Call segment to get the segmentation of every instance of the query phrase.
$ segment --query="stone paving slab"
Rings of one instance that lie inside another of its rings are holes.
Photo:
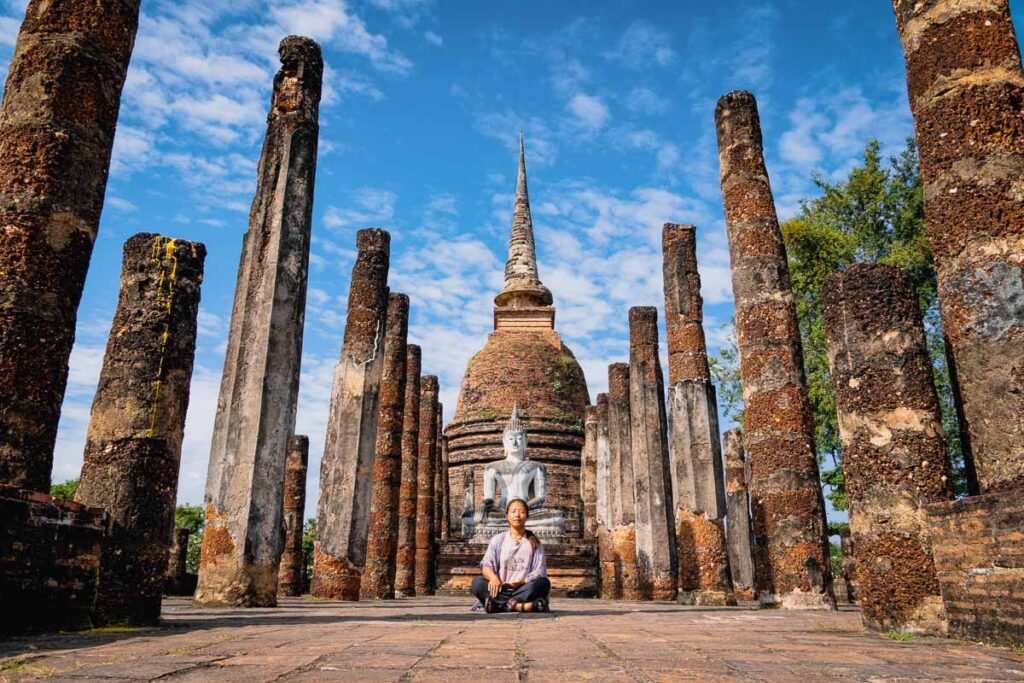
[[[663,603],[621,603],[593,600],[557,600],[553,615],[487,615],[468,611],[470,599],[437,597],[380,602],[340,603],[297,598],[283,600],[279,609],[202,609],[184,597],[164,600],[162,628],[55,635],[0,640],[0,683],[46,680],[51,683],[137,683],[142,681],[244,683],[347,681],[483,683],[538,682],[784,681],[1024,681],[1024,653],[925,636],[901,643],[864,630],[854,609],[836,613],[763,611],[752,608],[695,608]]]

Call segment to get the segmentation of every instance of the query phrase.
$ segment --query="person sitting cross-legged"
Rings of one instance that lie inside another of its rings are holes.
[[[549,612],[548,597],[550,590],[550,582],[546,575],[546,562],[543,545],[536,536],[525,528],[529,513],[527,502],[519,498],[509,501],[506,510],[506,518],[509,524],[509,530],[498,534],[492,538],[481,564],[482,574],[474,579],[471,590],[488,613],[505,611],[512,612]]]

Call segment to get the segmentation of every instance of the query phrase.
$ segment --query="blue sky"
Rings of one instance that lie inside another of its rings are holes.
[[[122,106],[107,200],[82,303],[55,459],[54,482],[78,476],[89,410],[116,301],[122,243],[141,230],[204,242],[208,248],[195,370],[182,459],[179,501],[200,504],[242,233],[246,230],[279,39],[290,33],[307,34],[322,43],[326,65],[298,430],[311,438],[307,511],[314,510],[332,373],[342,337],[355,230],[374,224],[392,231],[392,289],[412,295],[410,340],[423,346],[424,373],[440,375],[446,420],[451,418],[466,361],[490,332],[492,297],[500,288],[515,183],[516,137],[524,129],[541,279],[554,292],[558,329],[584,366],[592,398],[606,387],[606,365],[627,358],[627,307],[661,303],[660,228],[665,221],[697,223],[707,331],[713,351],[733,310],[712,117],[716,98],[734,88],[750,89],[758,96],[764,129],[767,161],[781,218],[790,217],[813,191],[812,171],[841,178],[872,136],[894,153],[913,129],[905,92],[903,59],[889,2],[778,0],[774,2],[492,2],[421,0],[146,0]],[[5,69],[24,10],[25,0],[0,0],[0,66]],[[1010,4],[1018,16],[1024,0]]]

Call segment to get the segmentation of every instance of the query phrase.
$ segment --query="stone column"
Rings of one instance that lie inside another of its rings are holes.
[[[187,562],[188,544],[191,533],[189,529],[181,528],[174,528],[171,538],[171,543],[168,554],[167,569],[165,575],[165,593],[177,594],[179,588],[184,582],[187,571]]]
[[[1024,489],[1024,291],[1024,194],[1020,190],[1024,167],[1024,122],[1020,106],[1024,95],[1024,71],[1007,0],[934,0],[930,2],[892,1],[905,54],[909,99],[915,123],[923,187],[926,225],[937,274],[943,329],[951,346],[980,493]],[[867,598],[866,576],[862,585]]]
[[[584,415],[584,444],[581,452],[580,493],[582,504],[583,516],[582,525],[584,538],[590,540],[596,539],[597,530],[597,449],[598,431],[597,406],[587,406]]]
[[[738,599],[751,600],[756,598],[754,586],[754,567],[749,495],[747,480],[747,469],[743,449],[740,429],[733,429],[724,433],[724,447],[728,532],[727,536],[730,572],[734,593]]]
[[[278,596],[300,597],[306,589],[306,564],[303,546],[303,534],[309,442],[308,437],[303,435],[296,435],[289,438],[286,461],[283,512],[284,549],[282,554],[278,578]]]
[[[0,333],[0,483],[41,492],[49,492],[54,447],[81,295],[100,219],[123,83],[134,43],[139,14],[140,0],[99,0],[87,3],[30,0],[10,63],[0,114]]]
[[[308,38],[292,36],[282,40],[279,50],[282,66],[275,78],[266,134],[258,168],[258,183],[243,244],[209,462],[205,497],[206,519],[196,601],[207,605],[275,606],[283,537],[280,531],[287,443],[294,430],[300,370],[318,134],[318,110],[321,93],[323,64],[319,46]]]
[[[420,429],[419,438],[418,481],[416,527],[415,592],[417,596],[433,595],[435,580],[435,549],[434,490],[437,441],[435,428]],[[420,425],[436,425],[439,404],[438,399],[439,388],[437,376],[423,376],[421,383],[420,414]]]
[[[403,413],[402,462],[398,509],[399,514],[398,543],[396,562],[395,593],[399,597],[413,597],[415,593],[415,561],[418,475],[419,431],[422,354],[419,346],[411,344],[407,346],[406,369],[406,386]]]
[[[945,628],[942,602],[931,549],[924,506],[952,498],[941,418],[916,292],[910,278],[900,268],[879,264],[857,264],[826,279],[822,292],[827,348],[836,396],[846,482],[863,620],[869,628],[943,632]]]
[[[736,90],[720,98],[715,112],[722,188],[730,249],[744,407],[744,436],[751,474],[750,487],[755,544],[756,586],[763,606],[834,609],[824,504],[814,444],[813,421],[804,375],[801,345],[785,250],[763,157],[761,131],[756,102],[752,94]]]
[[[629,310],[630,338],[630,425],[636,513],[635,529],[636,547],[636,566],[644,596],[658,600],[676,599],[677,570],[670,467],[668,452],[664,388],[664,381],[658,353],[657,309],[653,307],[634,307]]]
[[[438,417],[438,443],[442,501],[441,508],[441,523],[439,537],[441,541],[448,541],[451,525],[451,519],[450,486],[448,469],[449,459],[447,439],[444,434],[443,417],[443,409],[439,404]]]
[[[629,600],[643,600],[643,590],[639,584],[636,570],[635,523],[635,499],[630,421],[630,366],[626,362],[609,365],[608,421],[610,473],[612,479],[610,504],[611,512],[610,534],[616,577],[614,596]]]
[[[378,416],[379,390],[382,372],[388,291],[387,282],[390,253],[390,236],[384,229],[359,230],[357,234],[357,256],[350,283],[347,318],[340,360],[335,369],[325,448],[322,460],[311,595],[320,599],[358,600],[361,573],[365,559]]]
[[[401,480],[408,323],[409,311],[409,296],[392,292],[389,297],[379,405],[375,458],[373,469],[373,483],[365,567],[361,582],[360,597],[364,599],[393,599],[396,567],[399,495]]]
[[[154,624],[158,621],[173,527],[180,457],[193,365],[201,284],[206,250],[202,244],[142,233],[125,242],[119,296],[88,427],[83,466],[74,500],[87,506],[104,508],[111,518],[101,560],[94,623]]]
[[[442,441],[443,432],[441,426],[443,418],[443,404],[439,402],[437,407],[435,425],[435,454],[434,477],[434,537],[436,542],[440,537],[440,530],[443,524],[443,499],[444,495],[443,482],[442,453]]]
[[[715,389],[711,381],[704,333],[699,273],[697,267],[695,226],[666,223],[663,228],[663,273],[669,365],[669,435],[675,532],[677,543],[680,601],[686,604],[709,605],[735,604],[730,578],[724,526],[726,508]]]
[[[595,503],[594,507],[595,527],[595,534],[598,546],[599,596],[603,599],[616,599],[621,596],[621,585],[616,565],[612,534],[612,524],[611,495],[612,491],[608,412],[608,395],[603,393],[597,396],[595,406],[585,414],[585,440],[592,440],[595,465]]]
[[[842,555],[842,568],[843,578],[846,584],[848,602],[854,605],[857,601],[857,593],[856,566],[854,558],[854,546],[849,528],[845,528],[840,533],[840,540]]]

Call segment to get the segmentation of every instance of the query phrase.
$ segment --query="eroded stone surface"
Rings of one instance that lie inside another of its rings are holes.
[[[281,559],[278,580],[278,595],[294,597],[300,595],[306,590],[306,560],[302,545],[308,464],[309,441],[307,436],[296,435],[289,438],[286,462],[283,512],[284,548]]]
[[[825,510],[815,450],[812,415],[804,376],[800,338],[785,251],[763,156],[760,122],[755,99],[749,92],[735,91],[720,98],[715,111],[722,190],[729,243],[744,405],[744,438],[749,461],[755,552],[756,582],[760,601],[765,605],[801,608],[833,608]]]
[[[419,435],[422,353],[419,345],[407,344],[406,383],[403,417],[401,481],[398,506],[399,518],[395,586],[396,596],[407,597],[415,596],[415,559],[418,479]]]
[[[727,506],[728,532],[727,536],[730,572],[734,592],[738,599],[755,599],[753,547],[750,514],[750,503],[747,483],[746,462],[743,450],[741,432],[736,428],[723,433],[724,466],[725,470]]]
[[[358,231],[357,236],[357,256],[351,276],[345,333],[339,362],[335,369],[325,448],[321,466],[316,538],[311,595],[322,598],[357,600],[361,575],[365,560],[377,427],[380,382],[382,373],[388,293],[387,280],[390,262],[390,235],[385,230],[375,228]]]
[[[436,543],[435,545],[434,490],[437,444],[437,435],[436,424],[439,405],[438,400],[439,388],[438,377],[431,375],[421,377],[420,424],[430,428],[420,430],[419,439],[418,482],[416,528],[415,573],[415,593],[419,596],[433,595],[436,580],[435,573]]]
[[[278,573],[284,538],[280,528],[288,438],[294,433],[301,359],[318,135],[323,63],[319,46],[308,38],[293,36],[283,39],[279,48],[281,67],[275,77],[267,128],[258,168],[257,187],[250,214],[249,229],[244,236],[210,456],[204,501],[206,522],[196,598],[201,603],[264,606],[276,603]]]
[[[389,298],[378,416],[372,492],[365,568],[362,576],[360,597],[364,599],[389,599],[394,597],[398,527],[399,490],[401,481],[407,345],[410,298],[405,294],[391,293]]]
[[[863,263],[826,278],[821,294],[828,355],[835,391],[858,582],[859,598],[866,625],[877,629],[926,630],[945,632],[945,623],[923,506],[952,498],[941,417],[916,291],[907,273],[893,266]]]
[[[645,597],[661,600],[675,599],[677,583],[677,562],[664,394],[664,380],[658,355],[657,309],[652,307],[632,307],[629,312],[630,333],[629,398],[635,509],[636,568],[639,586]]]
[[[120,292],[87,431],[83,465],[75,499],[84,505],[105,509],[111,518],[98,583],[94,622],[102,626],[109,623],[152,624],[158,619],[168,560],[168,551],[173,527],[179,467],[193,365],[200,294],[206,250],[203,244],[143,233],[131,237],[124,245]]]
[[[66,382],[79,302],[100,220],[122,90],[138,24],[140,0],[99,0],[87,3],[30,0],[8,70],[0,117],[0,344],[0,483],[48,493],[54,446]]]
[[[1024,92],[1024,72],[1007,0],[932,0],[928,2],[893,0],[896,22],[905,52],[908,89],[920,159],[926,226],[937,273],[943,328],[951,347],[977,480],[981,493],[1024,488],[1024,307],[1024,120],[1019,113]]]

